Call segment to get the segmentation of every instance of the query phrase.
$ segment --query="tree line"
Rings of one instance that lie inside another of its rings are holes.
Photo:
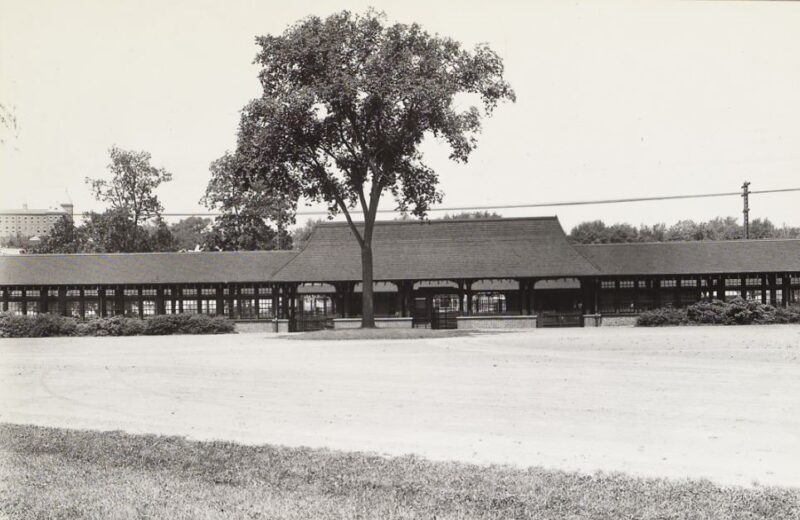
[[[681,220],[670,226],[663,223],[650,226],[646,225],[635,226],[625,223],[606,224],[601,220],[583,222],[572,228],[568,237],[573,243],[588,244],[681,241],[722,240],[736,240],[745,238],[744,228],[735,217],[717,217],[708,221]],[[778,227],[767,218],[757,218],[750,222],[749,238],[754,239],[783,238],[800,238],[800,227],[793,227],[785,225]]]

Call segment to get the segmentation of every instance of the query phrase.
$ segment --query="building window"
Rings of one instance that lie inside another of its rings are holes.
[[[98,289],[94,288],[90,289],[84,289],[84,296],[89,297],[97,297],[98,295]]]
[[[18,316],[23,314],[22,309],[22,302],[18,302],[12,301],[13,302],[8,302],[8,311],[7,311],[9,314]]]
[[[197,290],[194,288],[183,288],[182,291],[182,295],[185,296],[193,296],[197,294]]]
[[[9,291],[9,296],[13,298],[21,298],[22,296],[22,291],[20,290],[13,290]]]
[[[172,289],[170,288],[164,288],[163,291],[163,295],[166,296],[171,296],[172,294]]]
[[[33,298],[41,296],[40,295],[40,290],[36,289],[28,289],[26,292],[26,296],[29,298]]]
[[[255,290],[254,287],[244,287],[240,288],[240,294],[247,295],[251,295],[255,294]]]
[[[182,305],[183,310],[182,312],[186,314],[197,314],[197,300],[183,300]]]
[[[758,286],[762,285],[762,282],[760,278],[747,278],[746,281],[746,285],[751,286]]]
[[[139,317],[139,305],[137,301],[126,301],[124,305],[124,315],[130,317]]]
[[[147,289],[142,289],[142,295],[145,296],[156,296],[157,292],[157,290],[153,288],[145,288]]]
[[[604,289],[614,289],[615,287],[615,283],[614,281],[610,281],[604,280],[605,281],[601,281],[601,288]]]
[[[84,306],[85,316],[87,318],[94,318],[99,316],[99,302],[95,301],[87,301]]]
[[[135,288],[128,288],[124,289],[124,295],[127,296],[138,296],[139,294],[139,290]]]
[[[682,287],[697,287],[697,280],[695,279],[683,279],[681,282]]]
[[[216,314],[216,300],[201,300],[202,307],[200,313],[208,314],[211,315]]]
[[[505,295],[501,293],[482,292],[474,295],[473,300],[473,312],[476,314],[497,315],[505,313],[507,308]]]
[[[673,288],[677,286],[677,283],[675,279],[670,279],[668,280],[662,280],[661,283],[661,287],[664,288]]]
[[[630,280],[623,280],[619,282],[619,287],[622,288],[629,289],[634,287],[634,281]]]
[[[27,315],[37,315],[40,313],[39,308],[39,302],[28,302],[27,307]]]
[[[274,317],[274,314],[272,306],[272,299],[258,299],[258,318],[270,318]]]
[[[80,303],[77,301],[70,301],[66,303],[66,315],[70,317],[80,318]]]
[[[107,288],[106,290],[105,288],[105,293],[106,297],[111,297],[115,296],[115,289],[111,288]]]
[[[201,290],[201,294],[204,295],[216,295],[216,289],[214,288],[202,288]]]
[[[144,300],[142,303],[143,316],[152,316],[156,314],[156,302],[152,300]]]

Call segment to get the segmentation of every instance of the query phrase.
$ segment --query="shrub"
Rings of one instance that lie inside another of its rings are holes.
[[[213,334],[234,333],[235,326],[233,322],[223,317],[215,317],[199,314],[195,315],[183,314],[176,315],[161,315],[148,318],[145,322],[145,329],[144,334],[153,335],[182,334]]]
[[[763,304],[756,301],[747,301],[740,298],[735,298],[724,302],[719,300],[703,301],[690,305],[683,309],[664,308],[642,313],[637,320],[637,326],[653,326],[691,324],[716,324],[733,325],[787,323],[800,323],[800,306],[781,308]]]
[[[636,326],[657,326],[676,325],[687,324],[687,319],[686,310],[677,308],[668,307],[642,312],[637,318]]]
[[[16,338],[27,337],[71,336],[116,336],[194,334],[214,334],[233,333],[235,329],[234,323],[226,318],[203,315],[167,315],[155,316],[144,321],[139,319],[120,316],[105,318],[97,318],[82,322],[75,319],[48,314],[21,316],[0,314],[0,337]]]
[[[20,338],[25,337],[37,337],[68,336],[74,334],[78,323],[74,318],[68,318],[46,313],[44,314],[18,316],[7,314],[0,314],[0,337]]]

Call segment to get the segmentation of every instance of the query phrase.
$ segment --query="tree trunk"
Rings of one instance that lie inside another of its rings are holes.
[[[361,250],[362,258],[362,328],[375,328],[374,311],[373,286],[373,260],[371,244],[365,242]]]

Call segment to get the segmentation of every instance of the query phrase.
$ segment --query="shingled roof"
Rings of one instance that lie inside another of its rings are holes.
[[[772,239],[770,240],[744,240],[677,242],[575,245],[576,249],[600,269],[603,275],[657,275],[767,272],[800,272],[800,239]]]
[[[374,280],[415,280],[590,276],[599,274],[598,270],[569,244],[556,216],[512,219],[484,219],[380,222],[376,224],[373,237]],[[360,248],[347,223],[325,223],[317,227],[303,250],[274,276],[276,281],[359,281],[362,276]]]
[[[298,253],[293,251],[259,251],[255,252],[145,253],[113,254],[58,254],[36,255],[9,255],[0,257],[0,285],[135,284],[257,282],[269,281],[273,274]]]

